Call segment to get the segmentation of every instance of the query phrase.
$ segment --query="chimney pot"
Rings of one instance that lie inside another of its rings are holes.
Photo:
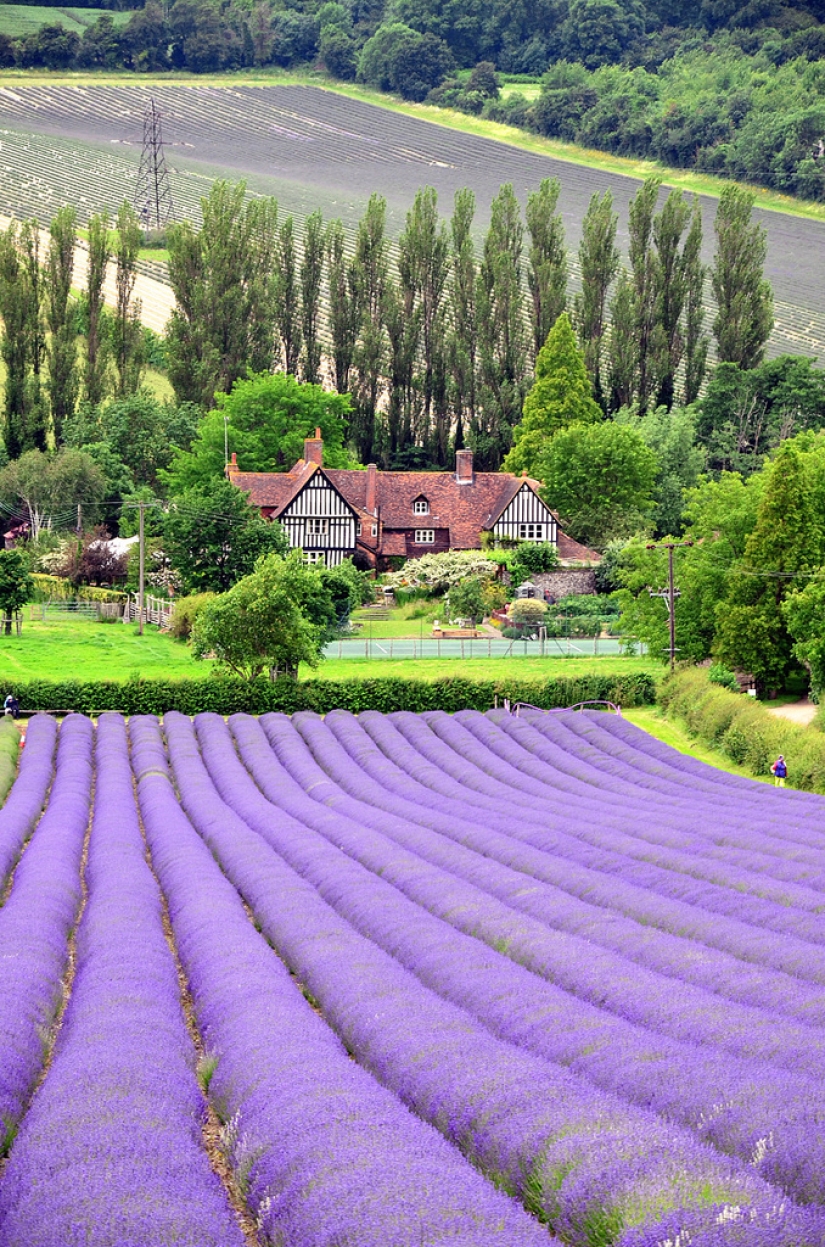
[[[318,427],[315,438],[309,438],[304,440],[304,458],[305,462],[322,466],[323,460],[323,442]]]
[[[237,456],[236,452],[232,452],[231,457],[231,466],[237,468]]]

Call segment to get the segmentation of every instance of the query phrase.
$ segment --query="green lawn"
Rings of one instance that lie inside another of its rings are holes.
[[[667,718],[656,707],[638,707],[623,711],[623,717],[659,740],[680,752],[725,772],[768,783],[772,782],[764,776],[757,776],[747,769],[733,762],[721,752],[705,745],[691,735],[684,725]]]
[[[661,664],[645,657],[630,658],[614,655],[601,657],[523,657],[461,659],[457,658],[391,659],[346,658],[325,660],[315,673],[302,671],[302,677],[334,680],[391,677],[431,681],[439,678],[450,677],[497,680],[508,679],[531,680],[564,676],[573,678],[593,673],[616,675],[649,671],[660,675],[663,670]]]
[[[106,623],[65,615],[53,616],[46,622],[29,621],[26,607],[21,637],[0,635],[0,677],[4,686],[14,681],[38,678],[61,680],[70,678],[83,680],[124,679],[137,676],[167,678],[204,677],[212,666],[210,662],[196,662],[187,647],[152,627],[147,628],[142,638],[137,633],[137,625]]]

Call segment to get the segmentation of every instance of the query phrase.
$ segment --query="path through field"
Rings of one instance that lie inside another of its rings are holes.
[[[619,215],[622,246],[627,246],[627,205],[640,184],[630,178],[554,159],[393,112],[314,87],[290,86],[267,87],[152,85],[51,86],[0,87],[0,210],[16,215],[36,214],[44,220],[63,202],[74,202],[82,218],[105,206],[111,211],[133,194],[142,143],[142,114],[151,94],[160,102],[177,212],[197,216],[199,200],[215,177],[246,178],[251,193],[272,194],[297,220],[319,207],[327,219],[339,217],[351,228],[361,216],[371,191],[387,197],[390,229],[397,236],[418,187],[430,185],[438,190],[443,213],[450,213],[455,190],[469,185],[478,195],[478,228],[485,226],[491,201],[502,182],[512,182],[522,200],[544,177],[558,176],[562,182],[561,207],[571,252],[578,246],[582,218],[591,195],[611,188]],[[825,355],[825,223],[760,210],[769,240],[767,271],[775,292],[777,324],[770,351]],[[712,257],[714,200],[705,198],[705,259]]]
[[[331,1247],[768,1247],[821,1247],[825,1241],[825,926],[825,799],[724,774],[667,748],[614,714],[522,711],[332,714],[132,717],[31,719],[18,777],[0,813],[0,1236],[3,1247]]]

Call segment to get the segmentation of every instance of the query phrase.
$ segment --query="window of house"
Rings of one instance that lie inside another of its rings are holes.
[[[417,515],[424,515],[428,514],[430,509],[428,501],[424,498],[418,498],[413,503],[413,513]]]
[[[527,540],[544,541],[544,530],[545,526],[543,524],[525,523],[519,524],[519,540]]]
[[[371,529],[371,537],[377,537],[378,533],[378,524],[372,524]]]
[[[316,536],[328,534],[328,519],[314,518],[310,518],[307,522],[307,534]]]
[[[308,564],[313,565],[317,564],[324,565],[326,564],[326,557],[324,551],[305,551],[305,560]]]
[[[435,540],[435,530],[431,529],[416,529],[414,539],[416,544],[433,544]]]
[[[360,537],[362,534],[362,525],[359,521],[356,526],[356,535]]]

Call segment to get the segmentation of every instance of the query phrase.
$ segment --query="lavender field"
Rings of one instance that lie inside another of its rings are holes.
[[[727,776],[670,750],[614,715],[562,712],[354,715],[131,718],[33,718],[17,777],[0,815],[0,1244],[18,1247],[540,1247],[822,1247],[825,1242],[825,799]]]

